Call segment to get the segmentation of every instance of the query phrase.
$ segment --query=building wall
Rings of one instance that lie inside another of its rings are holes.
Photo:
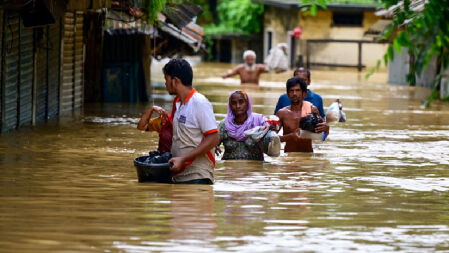
[[[440,86],[440,98],[443,99],[449,99],[449,69],[445,69],[447,70],[443,73]]]
[[[273,38],[272,48],[279,43],[285,43],[290,44],[288,32],[299,26],[303,31],[301,39],[296,42],[296,54],[306,56],[306,45],[305,41],[311,39],[335,39],[358,40],[368,39],[364,37],[364,32],[379,19],[371,12],[364,12],[363,25],[360,27],[332,27],[332,11],[318,11],[317,16],[306,16],[304,13],[297,10],[289,10],[272,7],[266,7],[264,17],[264,42],[265,46],[264,51],[265,57],[267,53],[267,31],[271,31]],[[358,45],[355,43],[322,43],[314,44],[310,49],[312,62],[318,62],[348,64],[357,65],[358,57]],[[378,59],[382,58],[387,48],[387,44],[363,44],[362,51],[362,63],[368,67],[372,67],[376,65]]]
[[[406,48],[402,48],[400,55],[395,50],[395,55],[393,60],[390,60],[388,67],[388,81],[390,84],[409,85],[406,76],[408,75],[410,67],[410,56],[408,53]],[[416,86],[424,87],[428,88],[432,88],[436,77],[437,69],[437,57],[434,56],[430,61],[426,69],[424,69],[420,76],[416,75]]]
[[[401,53],[402,54],[398,54],[395,50],[395,55],[393,60],[390,60],[388,68],[388,82],[391,84],[407,85],[408,83],[406,79],[406,76],[409,72],[409,65],[410,59],[409,55],[404,48]]]

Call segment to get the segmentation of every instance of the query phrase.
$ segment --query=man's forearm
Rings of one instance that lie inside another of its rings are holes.
[[[227,78],[232,76],[232,74],[233,76],[232,71],[227,71],[229,72],[224,73],[220,76],[222,76],[222,78]]]
[[[280,140],[281,142],[285,142],[289,141],[293,139],[293,134],[295,133],[288,133],[290,134],[285,134],[287,135],[280,136]]]

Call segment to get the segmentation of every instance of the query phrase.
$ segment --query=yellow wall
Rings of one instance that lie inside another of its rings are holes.
[[[266,7],[264,17],[264,27],[265,31],[273,31],[273,47],[280,42],[288,43],[287,32],[292,30],[297,26],[301,27],[303,33],[301,38],[297,44],[296,54],[302,54],[305,58],[306,52],[306,45],[305,40],[312,39],[336,39],[359,40],[371,40],[371,38],[364,38],[364,33],[380,18],[375,16],[373,12],[364,12],[363,27],[332,27],[332,11],[319,11],[316,16],[306,16],[304,13],[297,10],[293,11],[270,7]],[[324,43],[322,44],[315,44],[311,48],[311,61],[316,62],[336,63],[345,64],[357,64],[358,60],[358,45],[354,43]],[[378,59],[381,59],[386,51],[387,44],[363,44],[362,49],[362,63],[369,68],[375,66]]]

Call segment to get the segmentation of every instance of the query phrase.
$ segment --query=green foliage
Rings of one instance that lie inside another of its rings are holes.
[[[402,48],[406,48],[409,54],[414,56],[414,60],[407,78],[411,85],[414,85],[416,81],[416,76],[420,76],[422,72],[426,69],[429,63],[434,56],[438,57],[438,62],[441,66],[439,70],[442,73],[449,68],[449,0],[429,0],[426,4],[423,11],[414,11],[409,0],[404,0],[404,8],[398,8],[395,12],[392,20],[392,24],[383,32],[383,39],[393,40],[393,47],[400,54]],[[431,100],[436,98],[435,93],[437,93],[439,83],[441,79],[441,75],[437,75],[435,82],[433,86],[433,91],[426,104]],[[397,4],[400,0],[383,0],[384,8],[388,8],[393,5]],[[391,44],[387,53],[391,60],[394,56]]]
[[[264,8],[261,4],[254,3],[250,0],[222,0],[218,3],[217,10],[219,17],[219,24],[214,24],[208,25],[204,27],[206,34],[216,34],[233,33],[250,34],[259,33],[261,29],[261,15],[263,14]]]
[[[162,11],[164,6],[169,0],[145,0],[143,1],[143,5],[144,7],[142,9],[145,14],[147,22],[150,24],[154,24],[157,20],[158,17],[157,14]]]
[[[203,9],[203,11],[198,17],[197,23],[200,25],[205,25],[209,24],[213,22],[213,16],[212,14],[210,5],[209,0],[192,0],[191,2],[199,6]]]
[[[207,55],[205,57],[206,61],[213,61],[214,59],[212,52],[213,43],[214,43],[212,39],[208,36],[205,36],[204,39],[204,44],[206,45]]]

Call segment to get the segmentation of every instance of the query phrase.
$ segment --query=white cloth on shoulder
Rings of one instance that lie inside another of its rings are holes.
[[[279,43],[276,47],[271,49],[267,57],[264,62],[266,66],[270,69],[277,71],[284,71],[288,70],[288,57],[286,53],[287,48],[287,44],[285,43]]]

